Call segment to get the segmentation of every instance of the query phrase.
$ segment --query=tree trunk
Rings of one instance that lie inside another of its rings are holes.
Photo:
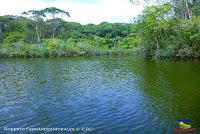
[[[54,40],[55,36],[54,32],[53,31],[52,37]]]
[[[192,13],[188,5],[188,0],[185,0],[186,11],[186,15],[187,19],[191,19],[192,17]]]
[[[57,25],[55,21],[54,24],[52,26],[52,30],[53,38],[55,38],[56,31],[59,25],[58,23]]]
[[[40,38],[39,29],[37,23],[36,24],[36,32],[38,43],[40,43]]]
[[[156,34],[155,38],[156,44],[156,52],[155,57],[156,59],[160,59],[160,46],[158,40],[158,36]]]

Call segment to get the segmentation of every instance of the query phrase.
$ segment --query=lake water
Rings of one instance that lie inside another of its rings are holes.
[[[71,129],[76,128],[77,131],[73,133],[109,134],[111,133],[118,134],[128,133],[135,134],[151,134],[172,133],[173,128],[178,127],[177,120],[181,118],[192,120],[192,127],[200,128],[200,61],[179,61],[171,60],[159,61],[136,59],[132,57],[111,57],[105,56],[101,57],[81,57],[67,58],[45,59],[0,59],[0,133],[12,133],[3,129],[8,128],[24,128],[28,127],[33,128],[67,128],[67,131],[53,133],[70,133]],[[77,128],[83,129],[79,131]]]

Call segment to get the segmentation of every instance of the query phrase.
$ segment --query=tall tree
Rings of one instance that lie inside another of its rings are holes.
[[[175,16],[176,17],[178,18],[187,20],[192,18],[194,12],[195,15],[200,14],[200,9],[199,11],[200,5],[200,1],[198,0],[129,0],[130,2],[138,4],[140,3],[155,3],[159,4],[170,3],[172,6],[174,10]],[[145,4],[147,5],[149,4]]]
[[[47,22],[50,26],[52,29],[52,38],[56,37],[55,36],[56,31],[59,26],[61,23],[61,19],[58,19],[63,17],[65,16],[70,17],[70,14],[66,11],[53,7],[48,7],[50,8],[46,8],[40,11],[45,14],[47,21]]]
[[[35,10],[31,10],[27,12],[23,12],[22,15],[28,16],[29,18],[33,20],[34,25],[37,38],[38,43],[42,42],[41,41],[41,33],[40,35],[41,31],[41,30],[39,26],[42,20],[43,22],[43,19],[41,18],[45,17],[45,14],[43,12]]]

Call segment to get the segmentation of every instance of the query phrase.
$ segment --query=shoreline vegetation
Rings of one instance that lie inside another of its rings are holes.
[[[70,17],[70,13],[54,7],[47,8],[39,11],[32,10],[22,13],[22,16],[14,16],[8,15],[4,16],[0,16],[0,58],[13,58],[17,57],[26,58],[53,57],[85,56],[116,55],[136,55],[140,57],[154,59],[163,59],[167,58],[182,59],[195,59],[200,58],[200,12],[197,7],[193,9],[196,5],[200,7],[200,3],[193,3],[193,6],[187,7],[193,15],[186,18],[184,12],[175,12],[175,6],[177,11],[180,5],[166,3],[157,5],[147,6],[141,14],[134,19],[134,23],[113,23],[103,22],[97,25],[91,24],[81,25],[80,23],[64,21],[58,16],[63,15]]]
[[[85,41],[75,42],[77,43],[66,42],[62,40],[58,39],[46,39],[44,43],[38,44],[29,44],[22,42],[17,42],[10,44],[6,45],[0,49],[0,58],[18,58],[16,57],[23,58],[39,58],[62,57],[66,57],[85,56],[92,56],[111,55],[133,55],[135,54],[134,49],[128,49],[120,46],[116,46],[108,49],[107,47],[103,46],[101,47],[91,44],[91,42]]]
[[[134,56],[139,58],[148,59],[161,59],[159,60],[166,59],[178,59],[182,60],[193,59],[200,59],[200,57],[184,56],[186,55],[180,56],[182,55],[166,56],[161,56],[158,58],[150,56],[144,56],[140,49],[136,47],[131,49],[130,48],[128,49],[120,46],[116,46],[111,48],[103,47],[92,45],[87,42],[78,42],[74,44],[67,44],[69,43],[62,41],[64,40],[53,39],[48,39],[48,41],[52,42],[49,44],[45,42],[40,44],[28,44],[24,42],[16,42],[11,44],[7,44],[9,45],[9,48],[6,44],[6,46],[0,44],[2,46],[4,46],[0,48],[0,59],[13,58],[46,58],[67,57],[88,56],[116,56]]]

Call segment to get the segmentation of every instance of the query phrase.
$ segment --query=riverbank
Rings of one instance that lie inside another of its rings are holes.
[[[56,39],[49,39],[42,42],[43,43],[32,44],[23,42],[23,41],[19,42],[15,42],[7,44],[0,44],[0,58],[41,58],[62,57],[66,57],[87,56],[93,56],[114,55],[133,55],[141,58],[148,59],[158,59],[162,60],[167,59],[198,59],[200,58],[199,53],[193,54],[193,51],[186,51],[186,49],[182,50],[176,50],[172,51],[169,49],[163,49],[151,51],[150,50],[139,45],[131,46],[131,47],[125,43],[126,44],[121,44],[118,42],[116,42],[112,44],[105,44],[107,45],[98,44],[98,42],[93,42],[89,40],[82,40],[78,42],[62,41],[64,40]]]
[[[170,59],[175,60],[183,60],[196,59],[200,59],[200,57],[196,56],[189,55],[183,54],[163,55],[161,52],[158,56],[151,55],[147,55],[146,56],[144,48],[135,47],[128,49],[123,46],[114,46],[110,48],[105,46],[99,46],[95,45],[87,44],[83,42],[79,42],[75,44],[64,44],[66,43],[50,44],[43,43],[39,44],[27,44],[22,42],[18,42],[16,43],[0,45],[0,58],[46,58],[67,57],[88,56],[94,56],[115,55],[133,55],[140,58],[147,59],[153,59],[166,60]]]
[[[4,45],[0,45],[2,46],[0,49],[0,58],[18,58],[16,57],[23,58],[34,58],[53,57],[67,57],[86,56],[91,56],[110,55],[133,55],[135,54],[135,50],[133,49],[127,49],[123,47],[119,46],[115,46],[110,48],[103,46],[99,46],[95,45],[87,44],[83,42],[79,42],[75,44],[58,43],[53,43],[49,44],[45,43],[37,44],[28,44],[20,42],[18,42],[16,43]]]

